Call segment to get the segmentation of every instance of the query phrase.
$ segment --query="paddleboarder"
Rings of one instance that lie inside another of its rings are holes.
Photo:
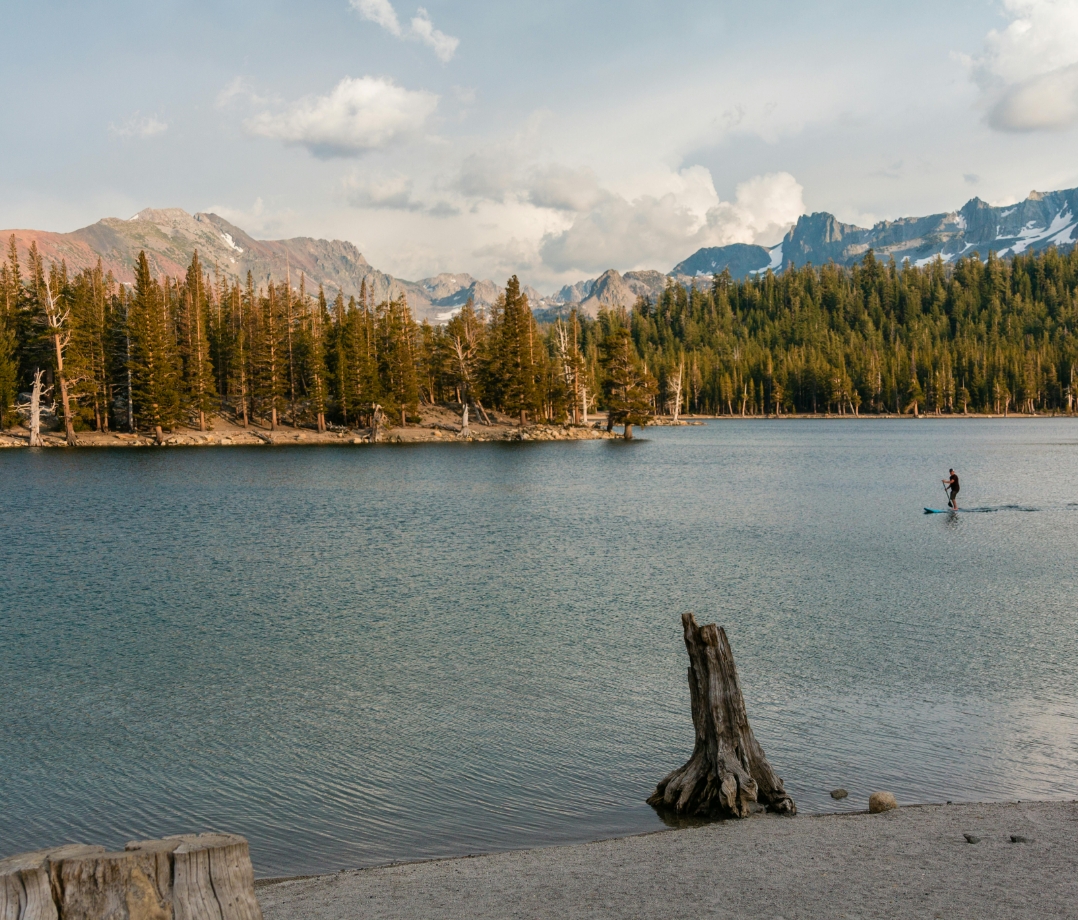
[[[960,490],[959,478],[952,467],[949,471],[949,478],[942,481],[948,491],[949,500],[948,504],[951,509],[957,510],[957,496]]]

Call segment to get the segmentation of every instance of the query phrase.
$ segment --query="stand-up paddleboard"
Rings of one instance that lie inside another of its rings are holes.
[[[923,512],[926,514],[951,514],[956,513],[961,509],[936,509],[925,507]]]

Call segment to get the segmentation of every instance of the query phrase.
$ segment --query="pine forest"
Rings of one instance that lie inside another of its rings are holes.
[[[243,425],[357,428],[415,423],[424,404],[496,409],[525,423],[582,424],[594,410],[608,410],[609,424],[642,425],[657,415],[704,415],[1068,413],[1075,409],[1075,367],[1078,363],[1078,249],[981,260],[975,253],[951,266],[938,261],[922,267],[878,261],[870,250],[854,269],[806,266],[735,282],[726,272],[688,288],[671,281],[656,303],[641,298],[631,309],[603,310],[595,320],[571,310],[540,324],[514,276],[492,308],[478,311],[470,302],[443,326],[415,322],[404,297],[373,304],[364,286],[357,298],[308,288],[304,278],[242,284],[193,258],[183,278],[154,277],[144,254],[139,257],[133,285],[121,284],[97,267],[72,276],[63,263],[46,266],[34,247],[22,263],[12,237],[0,273],[0,428],[25,421],[31,398],[48,401],[71,444],[80,430],[164,432],[182,424],[206,431],[221,414]]]

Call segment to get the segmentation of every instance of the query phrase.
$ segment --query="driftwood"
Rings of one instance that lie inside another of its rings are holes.
[[[110,852],[103,847],[74,845],[24,854],[0,861],[0,920],[263,920],[254,892],[254,878],[246,839],[230,834],[202,834],[128,843],[124,851]]]
[[[750,727],[731,649],[725,631],[713,624],[699,627],[691,613],[682,615],[685,642],[690,660],[688,672],[692,714],[695,731],[695,746],[689,761],[662,780],[647,802],[657,809],[671,811],[680,816],[711,818],[740,818],[765,809],[785,815],[796,815],[796,806],[768,762]]]
[[[478,415],[486,426],[490,426],[493,424],[488,414],[482,405],[479,399],[475,399],[474,402]]]

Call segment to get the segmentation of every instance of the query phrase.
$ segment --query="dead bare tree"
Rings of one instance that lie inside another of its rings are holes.
[[[670,385],[673,392],[670,402],[672,409],[673,422],[677,423],[679,418],[682,402],[684,372],[685,368],[684,356],[682,356],[676,376],[672,380]]]
[[[578,404],[575,397],[578,393],[577,369],[574,355],[570,353],[569,340],[569,332],[559,316],[555,324],[556,346],[562,366],[563,375],[568,393],[573,394],[572,405],[572,422],[578,422],[579,418]]]
[[[371,425],[369,439],[370,443],[377,443],[379,439],[381,426],[384,424],[385,415],[382,406],[378,404],[372,404],[371,409]]]
[[[39,447],[43,446],[40,430],[40,408],[42,392],[42,381],[43,371],[35,368],[34,377],[34,382],[31,394],[29,428],[30,426],[30,434],[29,447]]]
[[[61,311],[52,295],[50,282],[47,275],[44,279],[46,293],[45,316],[55,350],[56,372],[56,380],[59,386],[65,429],[66,442],[68,446],[77,446],[78,442],[75,432],[71,403],[72,399],[68,389],[70,381],[66,378],[64,363],[65,352],[71,338],[67,327],[70,311]]]
[[[648,801],[654,808],[672,811],[679,815],[712,818],[741,818],[764,809],[787,815],[796,815],[796,806],[768,762],[750,727],[730,645],[724,630],[713,624],[698,627],[692,613],[682,615],[684,638],[690,661],[688,673],[695,743],[692,755],[687,763],[664,778]]]

